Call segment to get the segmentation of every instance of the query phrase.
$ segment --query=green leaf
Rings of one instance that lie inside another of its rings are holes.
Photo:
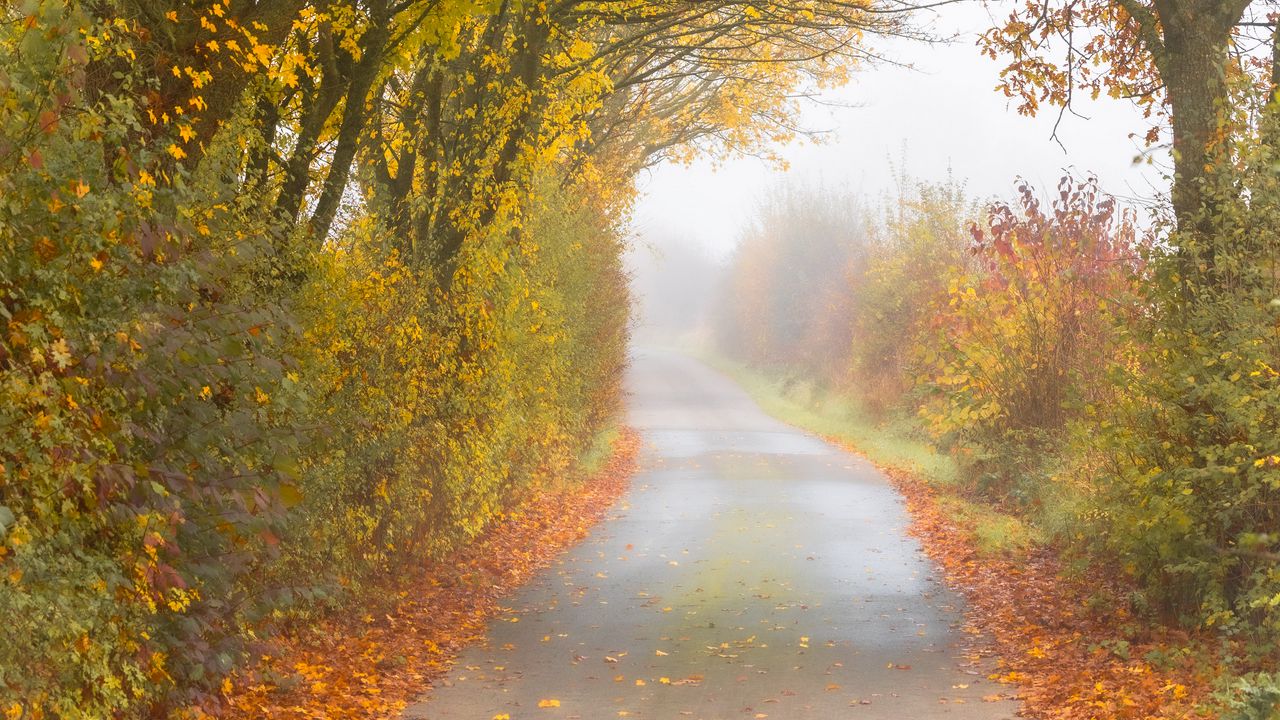
[[[272,468],[277,472],[286,477],[293,479],[297,479],[300,475],[300,469],[295,458],[286,455],[282,455],[274,458],[272,462]]]
[[[282,501],[286,508],[291,508],[299,504],[303,498],[301,491],[294,484],[280,484],[280,494]]]

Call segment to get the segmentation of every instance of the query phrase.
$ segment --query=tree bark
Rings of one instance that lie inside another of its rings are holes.
[[[337,67],[331,35],[327,30],[321,33],[318,54],[323,71],[320,88],[311,92],[311,101],[305,111],[296,136],[294,148],[285,164],[285,177],[276,199],[276,214],[288,227],[292,227],[296,221],[310,181],[310,168],[316,154],[320,136],[328,119],[341,99],[343,91],[347,84]]]
[[[350,82],[333,157],[310,221],[310,229],[316,243],[324,242],[332,226],[345,189],[358,145],[359,137],[363,131],[368,117],[367,103],[369,94],[381,69],[389,34],[389,21],[380,13],[375,16],[375,22],[362,39],[362,54]]]
[[[1153,4],[1162,30],[1162,43],[1153,53],[1159,73],[1166,86],[1171,110],[1174,162],[1173,208],[1180,230],[1212,234],[1215,200],[1211,187],[1214,174],[1223,168],[1224,129],[1228,120],[1229,102],[1226,74],[1231,33],[1248,3],[1241,0],[1156,0]]]
[[[539,23],[536,13],[531,13],[525,17],[513,67],[518,69],[518,77],[528,95],[527,101],[507,131],[493,166],[492,187],[499,188],[511,181],[516,174],[520,148],[525,139],[536,132],[542,106],[546,100],[540,94],[538,88],[542,68],[541,55],[547,39],[547,25]],[[452,283],[466,235],[461,229],[448,225],[439,235],[432,264],[440,287],[447,290]],[[498,203],[490,198],[482,209],[478,225],[485,226],[493,221],[499,209]]]
[[[174,77],[168,72],[156,73],[158,91],[153,109],[156,113],[173,112],[173,107],[183,107],[196,138],[185,145],[187,158],[181,163],[189,168],[198,167],[209,144],[238,106],[255,73],[233,61],[214,67],[209,66],[209,55],[201,49],[210,40],[243,42],[244,38],[227,22],[220,20],[218,32],[211,39],[206,31],[194,22],[196,11],[186,4],[167,0],[128,0],[122,5],[126,15],[138,21],[152,38],[151,57],[140,58],[138,62],[149,62],[158,67],[191,67],[212,72],[212,80],[200,89],[193,88],[187,78]],[[235,20],[238,28],[254,28],[257,42],[276,48],[284,39],[305,5],[305,0],[233,0],[226,3],[227,20]],[[122,8],[106,2],[93,2],[88,7],[101,17],[120,16]],[[173,23],[165,15],[176,11],[183,22]]]

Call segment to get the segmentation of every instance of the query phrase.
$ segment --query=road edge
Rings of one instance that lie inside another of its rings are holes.
[[[585,538],[626,493],[637,466],[641,440],[638,430],[623,426],[614,441],[612,451],[602,468],[584,481],[545,493],[507,514],[473,543],[403,582],[390,581],[376,593],[391,599],[362,615],[340,612],[297,634],[272,639],[274,650],[236,684],[225,687],[229,710],[219,716],[234,720],[285,718],[393,718],[428,696],[433,682],[449,671],[461,650],[483,638],[488,622],[502,610],[499,602],[522,587],[567,550]]]

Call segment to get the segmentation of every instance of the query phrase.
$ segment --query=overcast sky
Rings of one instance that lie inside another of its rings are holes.
[[[972,198],[1011,197],[1015,177],[1024,176],[1042,188],[1053,187],[1065,168],[1097,174],[1105,189],[1120,196],[1147,198],[1168,192],[1161,168],[1133,162],[1142,146],[1129,135],[1146,131],[1147,123],[1129,101],[1081,101],[1076,108],[1086,119],[1067,115],[1058,131],[1065,150],[1051,139],[1056,108],[1032,119],[1017,115],[1016,105],[994,89],[1001,65],[980,55],[975,43],[978,33],[992,24],[989,11],[976,2],[945,7],[923,18],[936,35],[957,36],[954,42],[943,44],[893,42],[876,48],[911,68],[881,65],[862,69],[847,86],[823,94],[822,101],[843,107],[810,105],[804,113],[805,127],[835,131],[835,138],[822,145],[795,143],[781,150],[790,167],[784,171],[755,158],[733,159],[716,168],[709,160],[690,165],[666,164],[639,178],[642,196],[632,220],[639,238],[673,235],[704,246],[715,256],[727,254],[750,221],[757,201],[782,183],[797,182],[848,188],[874,198],[893,190],[895,171],[922,180],[941,180],[950,172],[965,183]]]

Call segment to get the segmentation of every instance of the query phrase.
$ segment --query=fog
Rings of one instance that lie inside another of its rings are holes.
[[[848,85],[822,92],[803,106],[802,126],[821,135],[774,149],[783,161],[777,164],[756,157],[702,158],[688,164],[667,162],[644,174],[638,182],[642,195],[631,220],[635,243],[630,259],[638,303],[637,336],[674,335],[687,339],[707,310],[715,272],[760,219],[762,205],[787,188],[818,187],[874,207],[920,181],[936,182],[954,178],[976,202],[1012,197],[1018,177],[1043,190],[1054,187],[1064,174],[1097,176],[1104,190],[1141,209],[1168,194],[1167,149],[1146,149],[1140,140],[1150,123],[1129,100],[1077,98],[1073,112],[1060,116],[1056,108],[1044,108],[1036,118],[1018,115],[1015,104],[995,89],[1001,64],[981,55],[976,45],[979,33],[994,24],[993,11],[975,2],[939,7],[917,20],[942,42],[890,41],[875,48],[885,61],[861,68]]]

